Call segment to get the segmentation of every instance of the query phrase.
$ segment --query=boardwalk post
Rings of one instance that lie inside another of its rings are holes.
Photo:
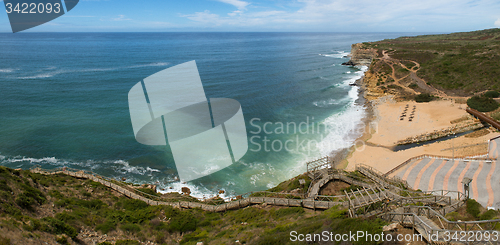
[[[415,228],[415,215],[412,215],[412,226]],[[413,234],[415,234],[415,229],[412,229],[413,230]]]

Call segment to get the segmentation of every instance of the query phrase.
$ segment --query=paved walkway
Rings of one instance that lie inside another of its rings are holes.
[[[467,177],[473,180],[470,185],[470,197],[476,200],[484,206],[500,209],[500,171],[499,160],[491,161],[487,160],[447,159],[441,159],[430,157],[411,161],[403,167],[390,176],[397,176],[407,181],[410,186],[414,189],[419,189],[423,191],[444,190],[458,191],[463,192],[463,187],[462,180]],[[491,139],[489,146],[489,157],[494,158],[498,158],[500,150],[500,137]]]

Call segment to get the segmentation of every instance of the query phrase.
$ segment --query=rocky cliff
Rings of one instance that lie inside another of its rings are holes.
[[[376,65],[371,62],[377,57],[377,49],[362,47],[365,46],[361,43],[356,43],[351,46],[351,59],[347,62],[346,62],[341,65],[358,66],[366,66],[370,67]],[[363,79],[356,82],[357,85],[361,86],[364,92],[364,97],[369,100],[378,98],[385,95],[384,91],[377,87],[377,81],[378,77],[377,74],[373,73],[373,69],[369,69],[365,73]]]
[[[377,55],[377,50],[372,48],[364,48],[362,43],[356,43],[351,46],[351,57],[350,61],[342,64],[345,65],[349,65],[356,66],[354,65],[368,66],[370,65],[372,61]]]

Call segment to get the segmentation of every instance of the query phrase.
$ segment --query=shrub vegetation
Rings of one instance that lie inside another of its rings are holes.
[[[481,205],[476,201],[473,199],[468,199],[466,205],[466,211],[475,218],[479,218],[480,213],[481,213],[480,209]]]
[[[415,96],[415,101],[418,103],[429,102],[433,100],[434,98],[434,96],[430,94],[426,93],[422,93],[420,94]]]
[[[498,98],[500,95],[500,93],[497,91],[486,91],[488,92],[484,93],[484,96],[490,98]]]
[[[481,112],[489,112],[497,109],[499,106],[498,102],[497,102],[493,99],[489,97],[483,96],[474,96],[467,100],[467,105],[471,108],[477,110]]]

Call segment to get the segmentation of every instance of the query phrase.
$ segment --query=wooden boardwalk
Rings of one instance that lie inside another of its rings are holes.
[[[269,205],[293,207],[302,207],[317,210],[315,209],[324,210],[337,205],[345,205],[345,202],[331,201],[320,201],[312,199],[301,199],[269,197],[261,197],[251,196],[251,194],[257,194],[260,192],[248,193],[246,197],[217,205],[207,204],[202,202],[176,201],[162,200],[162,198],[141,192],[132,188],[128,188],[125,184],[121,185],[117,184],[119,182],[91,173],[85,171],[70,169],[51,171],[44,170],[37,168],[35,168],[30,170],[34,173],[49,175],[61,173],[78,178],[85,179],[89,179],[93,181],[98,182],[130,198],[144,201],[150,205],[167,205],[179,208],[199,208],[206,211],[215,212],[223,212],[243,208],[252,205],[265,203]]]

